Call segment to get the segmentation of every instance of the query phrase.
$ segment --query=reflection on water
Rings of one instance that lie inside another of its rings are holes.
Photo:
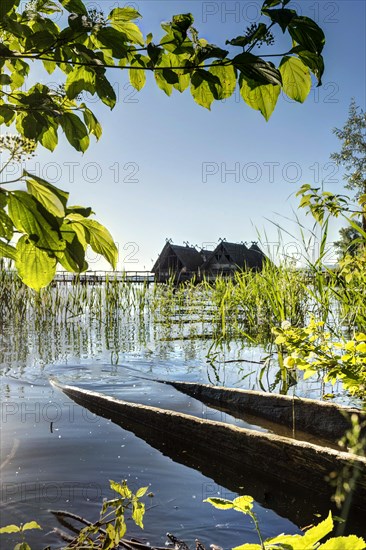
[[[29,539],[37,548],[60,545],[60,541],[51,531],[55,521],[48,509],[65,509],[96,521],[102,498],[109,495],[109,479],[127,479],[132,488],[150,484],[154,497],[147,504],[148,511],[145,520],[146,536],[152,543],[163,545],[166,530],[188,541],[198,538],[208,545],[213,543],[226,547],[257,540],[251,524],[232,512],[216,510],[201,501],[210,496],[234,497],[232,491],[246,493],[245,479],[240,481],[240,486],[221,487],[210,477],[185,465],[184,461],[176,462],[142,439],[106,419],[93,415],[52,388],[48,377],[56,377],[61,383],[77,385],[127,400],[180,411],[216,420],[244,423],[153,380],[160,379],[193,381],[254,389],[260,388],[281,391],[283,384],[274,358],[265,368],[257,362],[269,353],[267,348],[229,341],[212,350],[212,340],[200,336],[212,333],[215,325],[208,306],[201,317],[196,303],[185,309],[167,304],[165,309],[153,305],[155,290],[131,287],[122,299],[112,287],[108,301],[102,288],[54,289],[40,295],[35,308],[20,308],[2,317],[0,339],[1,395],[2,406],[1,445],[1,524],[16,523],[34,519],[44,527],[42,534],[31,535]],[[291,522],[258,505],[257,509],[265,538],[283,531],[294,533],[298,529]],[[299,380],[296,386],[290,383],[290,391],[302,395],[320,397],[320,382]],[[142,535],[130,524],[130,535]],[[19,295],[19,303],[24,302],[24,295]]]

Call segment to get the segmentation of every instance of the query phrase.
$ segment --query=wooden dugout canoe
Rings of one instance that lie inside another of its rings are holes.
[[[360,534],[365,530],[364,519],[366,511],[366,458],[326,447],[273,434],[246,429],[222,422],[201,419],[187,414],[124,401],[92,391],[52,382],[52,384],[77,403],[94,413],[110,420],[133,433],[175,461],[198,470],[221,486],[238,493],[251,494],[261,505],[272,509],[300,526],[314,521],[314,512],[325,516],[332,506],[331,497],[334,492],[326,478],[334,473],[339,475],[347,470],[357,477],[357,486],[352,495],[350,526]],[[205,492],[202,498],[215,495]]]
[[[331,402],[270,393],[187,382],[156,380],[162,383],[167,384],[184,393],[195,398],[208,405],[228,413],[236,417],[254,424],[260,419],[264,419],[269,422],[263,424],[277,433],[297,439],[312,440],[309,436],[313,436],[323,443],[329,442],[338,447],[338,442],[352,426],[351,415],[355,416],[362,427],[360,436],[366,436],[366,414],[358,409],[339,405]],[[286,429],[281,430],[280,425]]]

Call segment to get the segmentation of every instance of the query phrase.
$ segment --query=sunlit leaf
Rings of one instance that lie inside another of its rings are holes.
[[[105,259],[109,262],[113,269],[116,269],[118,258],[118,250],[109,231],[101,224],[95,220],[85,219],[82,223],[87,229],[89,233],[90,237],[89,243],[93,250],[97,253],[103,255]]]
[[[319,546],[317,550],[365,550],[366,546],[365,540],[361,538],[354,535],[347,536],[342,536],[334,538],[331,538],[324,543]]]
[[[144,65],[138,59],[134,58],[131,64],[131,67],[136,67],[129,69],[129,76],[131,84],[136,90],[140,91],[144,87],[146,80],[146,74],[144,69]]]
[[[35,529],[42,529],[42,527],[35,521],[25,523],[22,527],[22,531],[30,530]]]
[[[69,12],[72,13],[82,14],[87,15],[87,10],[82,0],[60,0],[61,5]]]
[[[9,194],[8,203],[8,208],[9,216],[12,220],[14,225],[21,233],[25,233],[38,246],[52,251],[65,249],[65,245],[58,232],[55,228],[58,226],[58,220],[49,213],[47,220],[40,212],[38,208],[36,199],[25,192],[21,191],[14,191]],[[52,226],[49,224],[52,220]]]
[[[58,143],[58,137],[56,128],[53,125],[49,124],[47,129],[44,130],[40,136],[39,140],[42,145],[47,149],[51,151],[54,151]]]
[[[240,496],[234,499],[233,502],[233,506],[234,510],[242,512],[246,514],[247,513],[251,511],[253,507],[253,501],[254,501],[253,497],[252,497],[248,495],[243,495],[245,496]]]
[[[280,93],[281,87],[278,85],[274,86],[271,84],[255,86],[253,81],[249,81],[242,77],[240,87],[240,93],[245,102],[251,107],[256,110],[259,110],[267,121],[268,121],[276,105]]]
[[[213,101],[218,98],[217,87],[220,83],[219,79],[214,75],[202,69],[197,69],[199,70],[195,70],[191,77],[191,93],[196,103],[210,110]]]
[[[6,533],[7,534],[18,532],[20,531],[20,528],[17,526],[13,524],[11,524],[4,527],[0,528],[0,534]],[[0,245],[1,247],[1,243]]]
[[[293,57],[289,57],[285,56],[281,62],[279,69],[282,76],[283,84],[283,89],[287,96],[301,103],[305,101],[311,89],[311,78],[309,70],[300,59]]]
[[[263,546],[260,545],[255,543],[248,543],[238,546],[232,548],[232,550],[263,550]]]
[[[78,96],[81,92],[86,91],[92,94],[96,93],[95,92],[95,86],[96,78],[95,71],[89,67],[79,66],[81,67],[76,67],[68,74],[65,85],[65,90],[68,98],[73,99]]]
[[[19,276],[26,285],[37,291],[49,285],[55,276],[57,263],[55,258],[49,256],[47,252],[35,246],[27,237],[23,236],[18,240],[16,247],[16,256],[15,263]]]
[[[144,496],[150,487],[146,486],[138,489],[136,493],[136,497],[140,498]]]
[[[8,241],[10,241],[13,235],[13,225],[12,221],[3,209],[0,208],[0,238],[4,238]]]
[[[230,97],[234,92],[236,87],[237,79],[236,71],[232,64],[220,65],[222,64],[217,64],[210,67],[209,72],[219,79],[220,85],[216,87],[218,99],[225,99]]]
[[[28,192],[36,198],[46,209],[49,212],[55,216],[61,218],[65,216],[65,210],[63,204],[59,198],[52,190],[49,186],[46,186],[33,179],[27,179],[27,186]]]
[[[20,0],[1,0],[0,5],[0,19],[1,19],[7,14],[18,6]]]
[[[16,249],[12,246],[0,240],[0,257],[3,257],[8,258],[12,260],[15,260],[16,256]]]
[[[132,516],[132,518],[139,527],[143,529],[143,519],[145,511],[145,507],[144,503],[137,501],[133,501]]]
[[[72,113],[65,112],[60,118],[60,123],[70,144],[78,151],[85,152],[89,145],[89,138],[87,130],[85,125],[81,121],[78,116]]]
[[[220,498],[216,497],[206,499],[202,502],[207,502],[214,506],[215,508],[222,509],[231,509],[234,507],[233,502],[227,499]]]
[[[126,483],[127,482],[118,483],[112,480],[110,480],[110,488],[114,491],[118,493],[124,498],[129,499],[132,497],[132,493],[130,489],[128,487]]]

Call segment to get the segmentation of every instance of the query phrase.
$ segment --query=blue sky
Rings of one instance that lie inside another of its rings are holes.
[[[302,183],[322,185],[329,191],[343,192],[342,173],[330,161],[329,155],[340,148],[340,143],[332,133],[333,127],[342,127],[347,118],[349,104],[352,96],[360,106],[365,107],[365,3],[360,0],[325,1],[297,0],[293,6],[299,13],[314,18],[324,30],[327,39],[324,54],[326,68],[321,89],[315,82],[307,101],[301,105],[281,96],[269,122],[245,104],[237,94],[224,102],[215,102],[210,112],[195,104],[188,90],[182,95],[177,92],[169,98],[157,87],[151,74],[144,89],[138,94],[129,84],[126,72],[115,71],[110,75],[118,96],[117,106],[111,111],[97,100],[89,98],[103,128],[103,136],[99,143],[93,142],[84,155],[74,152],[63,138],[53,155],[42,149],[28,167],[71,193],[71,204],[92,205],[99,220],[109,228],[119,246],[120,254],[118,269],[135,270],[150,269],[167,237],[179,245],[186,241],[192,244],[211,246],[221,237],[234,242],[257,240],[257,229],[263,240],[275,244],[278,240],[277,229],[269,220],[277,222],[297,235],[296,225],[280,216],[291,218],[298,202],[293,195]],[[262,3],[255,0],[215,2],[174,2],[149,0],[128,3],[137,7],[143,17],[141,26],[144,33],[153,32],[155,41],[161,36],[160,23],[178,13],[192,12],[201,37],[224,48],[225,40],[241,34],[256,18]],[[109,0],[99,0],[86,5],[107,12],[114,7],[126,3]],[[89,254],[90,269],[105,269],[105,262]],[[278,41],[272,48],[274,54],[286,50],[286,43],[280,35]],[[331,238],[337,238],[338,222],[333,227]],[[294,242],[285,233],[284,242]],[[301,217],[311,227],[311,219]]]

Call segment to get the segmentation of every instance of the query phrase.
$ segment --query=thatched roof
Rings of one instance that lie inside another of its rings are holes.
[[[254,244],[249,248],[243,243],[233,243],[221,241],[202,266],[202,270],[209,270],[213,263],[218,262],[227,265],[236,266],[240,268],[261,269],[263,265],[263,261],[267,258],[256,244]],[[225,258],[225,261],[217,260],[218,255]]]
[[[151,271],[154,273],[183,270],[188,272],[207,271],[220,269],[232,271],[238,268],[243,269],[243,268],[259,270],[263,268],[263,263],[267,258],[257,244],[253,243],[249,249],[244,243],[233,243],[222,241],[218,244],[214,251],[204,250],[198,251],[195,247],[175,245],[169,241],[167,241]]]
[[[175,245],[169,242],[167,242],[164,247],[153,267],[151,271],[154,273],[166,269],[168,259],[175,256],[181,263],[183,268],[184,268],[188,271],[197,271],[203,262],[203,258],[196,248],[188,246],[183,246]]]

